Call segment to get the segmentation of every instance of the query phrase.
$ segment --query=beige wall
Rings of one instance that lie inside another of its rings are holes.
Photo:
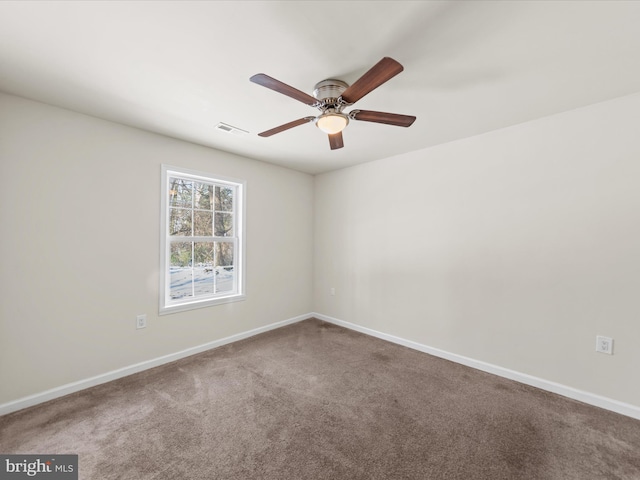
[[[0,95],[0,226],[0,250],[2,257],[0,275],[0,404],[49,389],[311,312],[312,308],[312,251],[313,177],[301,173],[130,128],[12,96]],[[158,289],[160,176],[163,163],[247,180],[247,218],[246,301],[158,317]],[[148,328],[135,330],[135,315],[148,314]]]
[[[640,187],[640,137],[640,95],[626,97],[460,141],[319,176],[311,176],[14,97],[0,94],[0,253],[0,404],[310,312],[317,312],[406,339],[634,405],[640,406],[640,386],[636,371],[640,361]],[[158,317],[160,164],[164,163],[247,180],[247,301]],[[615,338],[615,356],[593,352],[597,333]],[[135,331],[135,315],[148,314],[148,328]]]
[[[315,222],[315,309],[319,313],[426,345],[640,407],[640,187],[640,93],[440,146],[317,176]],[[615,337],[614,356],[594,352],[596,334]],[[335,297],[328,294],[331,287],[336,289]]]

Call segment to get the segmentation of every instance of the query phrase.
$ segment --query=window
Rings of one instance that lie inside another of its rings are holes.
[[[243,272],[244,257],[243,224],[244,182],[230,179],[215,178],[203,173],[166,166],[162,166],[161,272],[160,313],[168,313],[244,299]]]

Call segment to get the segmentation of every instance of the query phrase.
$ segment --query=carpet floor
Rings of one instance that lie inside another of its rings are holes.
[[[79,479],[105,480],[258,479],[388,479],[541,480],[640,479],[640,421],[591,406],[352,331],[311,319],[0,417],[0,453],[45,454],[79,454]]]

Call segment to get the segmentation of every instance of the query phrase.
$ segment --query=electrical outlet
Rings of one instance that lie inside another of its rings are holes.
[[[609,337],[597,336],[596,339],[596,351],[602,353],[613,355],[613,339]]]
[[[331,288],[330,289],[330,294],[331,296],[335,296],[335,288],[333,287]]]
[[[139,329],[146,328],[146,324],[147,318],[146,314],[140,314],[142,315],[137,315],[136,320],[136,329]]]

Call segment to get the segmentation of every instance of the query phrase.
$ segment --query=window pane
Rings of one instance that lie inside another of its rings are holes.
[[[194,207],[197,209],[208,210],[212,210],[213,185],[209,184],[199,183],[195,183],[195,203]]]
[[[233,236],[233,215],[230,213],[225,213],[215,212],[215,236],[228,237]]]
[[[169,180],[169,205],[173,207],[183,207],[192,208],[192,198],[193,182],[187,180],[171,177]]]
[[[216,293],[230,292],[234,290],[235,278],[235,271],[233,265],[228,267],[222,267],[218,269],[218,273],[216,279]]]
[[[196,242],[194,246],[194,285],[195,297],[214,293],[214,242]]]
[[[216,242],[215,245],[216,249],[215,262],[215,267],[222,266],[232,266],[234,263],[233,252],[234,254],[234,244],[231,242]]]
[[[194,236],[213,236],[213,212],[209,211],[194,211],[195,215]]]
[[[233,210],[233,199],[234,189],[231,187],[215,186],[215,210],[218,211],[229,211],[229,212]]]
[[[171,243],[170,254],[170,299],[177,299],[193,296],[193,290],[192,257],[192,242],[175,242]]]
[[[234,248],[234,244],[230,242],[218,242],[215,244],[216,250],[216,257],[215,261],[216,267],[216,292],[225,292],[234,290],[235,278],[235,269],[233,265],[234,260],[233,256]]]
[[[191,228],[192,220],[192,210],[180,208],[170,208],[169,229],[169,235],[191,236],[192,234]]]

